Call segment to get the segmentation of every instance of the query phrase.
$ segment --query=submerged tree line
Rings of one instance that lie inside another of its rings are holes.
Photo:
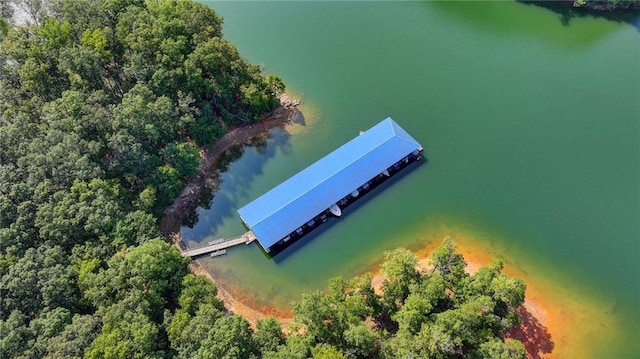
[[[499,262],[471,276],[464,272],[464,261],[449,241],[433,255],[434,269],[427,274],[415,271],[415,257],[403,250],[390,252],[383,268],[387,278],[379,295],[372,290],[370,274],[352,280],[332,279],[329,290],[305,295],[293,308],[297,327],[286,337],[275,319],[260,320],[252,330],[244,318],[229,314],[216,296],[216,284],[187,272],[187,262],[174,246],[162,240],[157,219],[195,171],[201,147],[212,143],[230,128],[252,123],[278,106],[277,98],[285,86],[276,76],[265,76],[259,67],[242,60],[234,46],[222,37],[222,19],[209,7],[189,1],[96,0],[50,0],[30,13],[32,24],[12,25],[8,1],[1,1],[0,44],[0,358],[307,358],[485,357],[522,358],[524,350],[519,342],[503,339],[504,331],[519,321],[513,309],[524,301],[524,283],[503,276]]]

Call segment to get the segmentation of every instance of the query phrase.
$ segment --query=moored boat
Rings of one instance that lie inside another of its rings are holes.
[[[336,204],[334,204],[330,206],[329,211],[334,215],[338,217],[340,217],[342,213],[340,207]]]

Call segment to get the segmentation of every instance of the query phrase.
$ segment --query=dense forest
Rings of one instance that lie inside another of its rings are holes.
[[[3,19],[0,35],[0,310],[0,358],[135,357],[158,357],[187,352],[183,344],[172,345],[166,327],[178,307],[191,315],[202,306],[213,319],[225,310],[209,293],[215,292],[215,287],[187,274],[186,262],[175,248],[161,240],[157,222],[163,208],[173,200],[197,167],[200,147],[212,143],[230,127],[250,124],[278,106],[277,96],[285,87],[277,77],[263,75],[261,69],[242,60],[234,46],[222,37],[222,19],[209,7],[189,1],[89,0],[29,2],[46,6],[28,8],[29,24],[17,26],[10,21],[12,7],[2,2]],[[205,336],[213,329],[242,325],[249,327],[239,318],[228,317],[216,325],[206,320]]]
[[[633,9],[640,9],[640,1],[636,0],[573,0],[573,5],[574,7],[604,11],[611,11]]]
[[[513,310],[524,301],[524,283],[503,276],[499,261],[471,276],[464,271],[465,262],[449,241],[433,254],[433,270],[425,274],[415,270],[416,259],[404,249],[388,253],[383,269],[387,278],[380,294],[373,291],[369,274],[352,280],[333,279],[327,291],[307,294],[293,307],[295,327],[288,337],[273,318],[259,321],[253,330],[244,318],[229,314],[216,296],[216,284],[187,272],[187,261],[172,244],[164,242],[158,230],[159,216],[196,170],[201,147],[212,143],[230,128],[251,124],[278,106],[277,96],[285,89],[281,80],[242,60],[234,46],[222,37],[222,20],[210,7],[187,1],[91,0],[28,1],[29,24],[14,25],[9,1],[0,2],[3,17],[0,23],[0,358],[329,358],[395,358],[399,357],[470,358],[522,358],[525,352],[519,341],[503,339],[504,331],[519,321]]]

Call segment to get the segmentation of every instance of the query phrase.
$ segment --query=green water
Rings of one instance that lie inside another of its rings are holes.
[[[234,211],[379,121],[390,115],[424,146],[428,160],[366,200],[339,220],[272,260],[265,257],[256,244],[231,250],[227,255],[205,263],[214,274],[232,284],[257,303],[284,308],[302,292],[326,286],[327,279],[335,275],[351,276],[374,265],[384,251],[401,245],[417,247],[445,226],[475,233],[488,248],[499,248],[511,263],[524,271],[554,279],[579,294],[603,299],[621,330],[614,343],[593,343],[593,357],[631,357],[640,352],[640,268],[638,262],[640,246],[640,33],[630,25],[592,18],[572,19],[567,27],[555,13],[534,6],[501,2],[464,3],[364,2],[215,2],[210,5],[225,18],[224,33],[247,59],[282,77],[294,94],[303,96],[306,126],[292,134],[276,129],[267,145],[249,149],[222,174],[220,187],[208,210],[200,209],[197,226],[183,229],[183,237],[192,243],[240,234],[245,230]]]

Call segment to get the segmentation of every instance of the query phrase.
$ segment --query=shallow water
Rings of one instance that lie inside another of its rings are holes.
[[[547,294],[559,302],[583,302],[614,318],[601,328],[581,335],[591,357],[630,357],[639,352],[640,314],[640,219],[640,33],[630,25],[592,18],[571,19],[567,27],[554,12],[518,3],[400,2],[268,2],[210,3],[225,19],[224,33],[247,59],[282,77],[294,94],[304,96],[305,126],[296,126],[293,131],[274,130],[266,146],[248,148],[221,176],[221,183],[208,210],[201,209],[196,227],[183,229],[184,240],[194,243],[243,233],[245,229],[234,211],[384,118],[390,115],[424,146],[429,162],[421,164],[348,211],[345,216],[271,260],[255,245],[230,250],[227,255],[204,263],[229,290],[257,304],[284,309],[304,291],[325,287],[328,278],[338,275],[350,276],[374,267],[384,251],[398,246],[423,247],[442,233],[468,233],[480,247],[507,260],[508,264],[530,276],[565,289]]]

